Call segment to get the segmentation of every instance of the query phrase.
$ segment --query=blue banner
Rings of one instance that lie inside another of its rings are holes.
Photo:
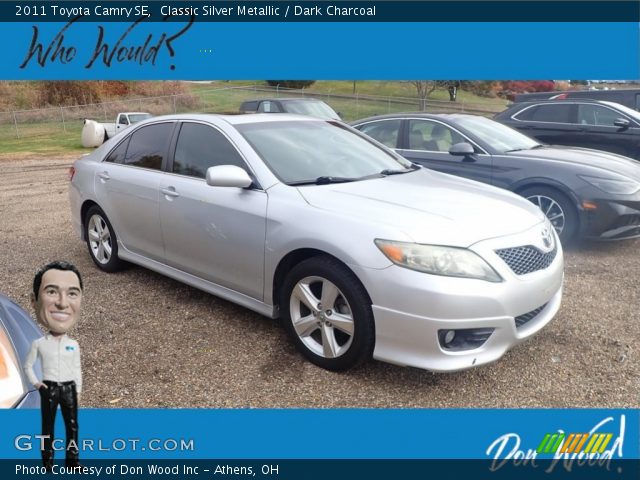
[[[546,434],[564,433],[611,434],[601,455],[606,451],[615,459],[640,459],[640,413],[636,410],[481,410],[428,410],[423,409],[389,410],[348,409],[304,410],[293,409],[277,410],[146,410],[100,410],[86,409],[80,411],[79,422],[81,426],[80,452],[83,459],[196,459],[211,458],[244,459],[266,458],[289,459],[460,459],[483,460],[498,458],[516,458],[536,452]],[[3,433],[0,439],[0,459],[36,459],[39,453],[40,412],[36,410],[0,411],[0,421]],[[540,459],[553,459],[552,453],[538,453]],[[57,432],[65,431],[60,417]]]
[[[538,79],[599,78],[640,79],[639,31],[637,22],[615,23],[600,22],[582,23],[289,23],[207,23],[186,19],[181,22],[153,22],[99,23],[78,21],[65,23],[0,23],[0,38],[13,47],[4,51],[2,78],[7,79],[133,79],[184,80],[282,78],[303,79],[440,79],[451,78],[474,79]],[[607,39],[583,44],[584,39]]]

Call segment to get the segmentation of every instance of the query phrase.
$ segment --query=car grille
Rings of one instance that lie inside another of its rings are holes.
[[[636,226],[640,225],[640,215],[636,214],[630,215],[624,215],[618,218],[613,228],[629,227]]]
[[[532,320],[545,308],[547,304],[544,304],[536,309],[522,315],[515,317],[516,328],[520,328]]]
[[[523,275],[544,269],[550,266],[554,259],[557,253],[557,247],[548,253],[544,253],[534,246],[522,246],[513,248],[501,249],[495,251],[498,256],[507,264],[516,275]]]

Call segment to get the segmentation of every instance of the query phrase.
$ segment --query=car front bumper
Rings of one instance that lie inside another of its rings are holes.
[[[393,265],[385,269],[357,269],[356,274],[363,280],[372,300],[376,334],[376,342],[373,357],[386,362],[443,372],[461,370],[492,362],[503,356],[507,350],[535,334],[551,321],[559,309],[563,290],[563,256],[561,247],[556,237],[558,251],[548,268],[517,276],[494,252],[504,244],[504,239],[493,239],[476,245],[471,248],[488,261],[504,280],[498,284],[480,280],[430,275]],[[463,329],[494,329],[488,338],[480,347],[454,351],[443,347],[438,332]],[[526,234],[511,240],[513,246],[522,245]]]
[[[631,198],[601,199],[589,200],[589,204],[596,207],[591,209],[581,211],[582,215],[583,235],[588,238],[603,240],[620,240],[640,237],[640,193],[630,197]]]

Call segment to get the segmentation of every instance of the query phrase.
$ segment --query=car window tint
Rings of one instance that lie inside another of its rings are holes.
[[[377,121],[366,124],[359,127],[359,130],[385,145],[394,149],[397,145],[401,122],[398,118],[393,120]]]
[[[119,118],[119,124],[123,125],[127,125],[128,124],[127,119],[125,115],[121,115]]]
[[[523,121],[532,120],[535,113],[538,109],[540,107],[536,106],[532,106],[521,111],[514,115],[513,116],[515,119]]]
[[[580,104],[578,107],[578,123],[585,125],[608,126],[614,126],[614,121],[619,118],[624,117],[619,113],[608,108],[597,105],[589,104]]]
[[[548,104],[546,105],[539,105],[530,119],[533,121],[563,123],[571,123],[570,118],[571,104]]]
[[[273,102],[269,101],[265,101],[260,103],[260,105],[257,112],[274,113],[280,113],[280,110],[277,104]]]
[[[640,111],[640,94],[636,94],[635,97],[635,109],[639,111]]]
[[[122,142],[113,150],[112,150],[104,161],[107,162],[118,163],[122,163],[125,157],[127,149],[129,142],[129,138],[127,138]]]
[[[137,130],[131,136],[128,149],[123,163],[127,165],[136,166],[151,169],[160,170],[168,148],[173,127],[173,123],[161,123],[143,127]]]
[[[244,162],[235,148],[225,136],[217,130],[207,125],[192,123],[184,123],[180,131],[173,163],[173,172],[179,174],[202,178],[206,178],[206,172],[209,167],[223,165],[233,165],[245,168]]]
[[[409,123],[409,149],[442,152],[448,152],[452,145],[466,141],[463,137],[452,129],[440,123],[427,120],[411,120]]]

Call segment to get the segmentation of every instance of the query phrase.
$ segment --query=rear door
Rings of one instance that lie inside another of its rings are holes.
[[[96,172],[95,183],[96,194],[101,207],[105,212],[115,230],[120,243],[129,251],[161,262],[165,256],[160,227],[159,206],[159,191],[161,179],[164,175],[163,168],[166,163],[170,142],[175,124],[171,122],[160,122],[138,128],[115,148],[100,165]]]
[[[542,142],[553,145],[565,145],[580,146],[581,138],[580,127],[576,122],[576,104],[559,101],[555,103],[532,105],[513,115],[509,125],[525,134]]]

